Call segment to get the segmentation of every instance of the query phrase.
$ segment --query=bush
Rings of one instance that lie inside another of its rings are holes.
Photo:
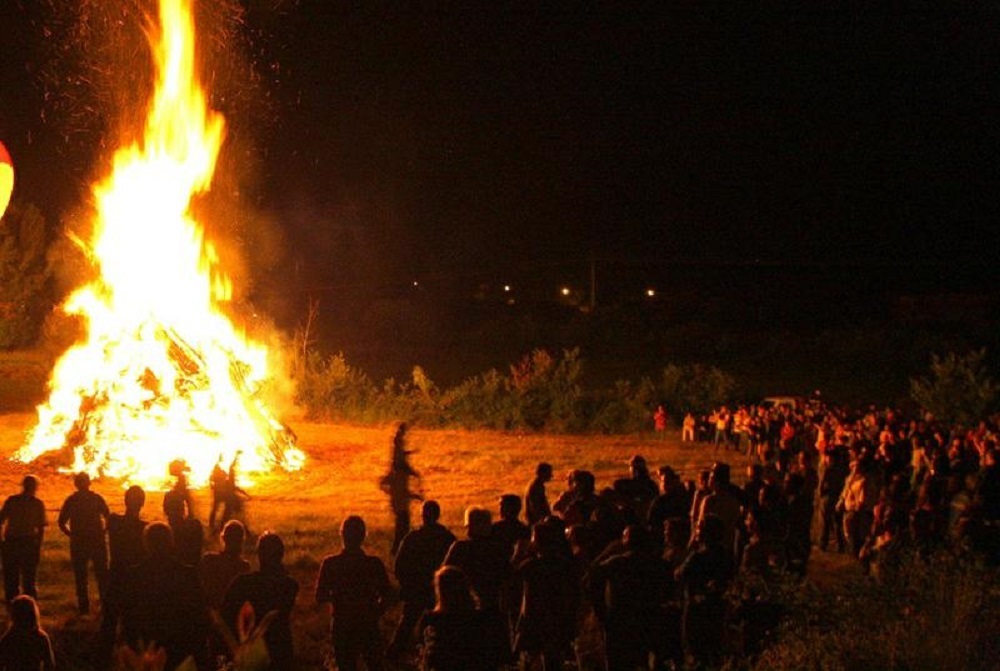
[[[732,376],[713,366],[698,364],[675,365],[671,364],[663,369],[659,390],[660,396],[668,411],[676,415],[681,415],[686,412],[704,414],[730,401],[736,388],[736,382]]]
[[[49,283],[51,272],[46,256],[49,243],[49,233],[45,219],[38,208],[32,205],[12,204],[0,221],[0,349],[11,349],[31,344],[36,340],[44,317],[53,306]]]
[[[377,391],[373,383],[364,373],[348,364],[342,352],[324,359],[317,352],[308,352],[298,370],[297,401],[306,408],[310,417],[317,418],[347,420],[356,420],[363,416],[375,398]]]
[[[578,349],[564,351],[562,356],[558,361],[546,350],[538,349],[523,358],[518,364],[511,366],[510,386],[513,397],[513,423],[516,427],[536,430],[547,428],[557,431],[575,431],[584,427],[582,412],[582,390],[580,384],[582,365]]]
[[[912,561],[891,584],[881,584],[865,577],[835,589],[808,589],[799,592],[794,603],[785,611],[791,614],[776,643],[763,652],[754,668],[775,671],[807,669],[875,669],[917,671],[983,670],[994,669],[1000,656],[1000,640],[995,636],[1000,623],[1000,587],[995,570],[982,568],[945,556],[930,562]]]
[[[468,379],[457,386],[445,392],[441,403],[442,413],[442,421],[447,424],[456,424],[468,429],[488,428],[501,430],[511,428],[513,421],[512,404],[509,386],[509,380],[494,368],[484,373]]]
[[[364,373],[348,364],[342,352],[325,359],[308,349],[309,339],[300,333],[290,354],[292,373],[297,385],[297,400],[306,410],[308,417],[355,422],[381,422],[405,419],[426,426],[458,426],[469,429],[524,430],[570,433],[590,430],[605,433],[635,433],[649,428],[653,409],[661,397],[676,408],[709,408],[726,401],[735,385],[731,377],[715,368],[700,366],[668,366],[664,372],[664,383],[658,388],[646,377],[635,383],[621,379],[611,389],[585,390],[582,384],[583,362],[577,349],[564,351],[558,359],[544,349],[535,350],[510,367],[509,377],[493,368],[446,390],[439,389],[420,366],[413,367],[412,382],[401,384],[390,378],[379,388]]]
[[[997,406],[998,386],[989,374],[984,364],[986,353],[985,348],[962,355],[951,352],[943,357],[932,355],[929,377],[913,378],[910,382],[910,396],[919,406],[933,414],[937,419],[953,424],[971,425],[988,416]]]
[[[648,378],[643,378],[637,385],[625,379],[617,381],[613,388],[595,396],[594,409],[590,425],[593,431],[605,434],[635,433],[650,429],[651,423],[651,407],[655,406],[656,388]]]

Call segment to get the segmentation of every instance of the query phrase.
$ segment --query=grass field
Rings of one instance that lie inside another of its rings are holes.
[[[286,561],[301,587],[295,617],[297,623],[296,646],[303,668],[321,668],[326,652],[327,613],[313,605],[312,588],[322,556],[338,549],[337,529],[346,514],[360,514],[369,522],[368,550],[386,559],[389,553],[392,521],[385,496],[377,484],[387,465],[392,427],[358,427],[310,423],[293,423],[309,461],[301,472],[269,476],[252,489],[247,519],[255,533],[267,529],[278,532],[286,542]],[[506,492],[522,493],[538,461],[550,461],[559,474],[577,466],[594,470],[600,486],[626,474],[628,457],[640,452],[654,465],[669,463],[685,477],[693,477],[712,460],[711,448],[648,436],[619,437],[522,435],[444,430],[424,431],[417,427],[410,432],[409,446],[417,451],[410,459],[422,474],[423,494],[442,503],[444,523],[458,531],[465,506],[477,504],[495,509],[498,496]],[[97,623],[94,617],[77,618],[67,540],[53,527],[58,508],[72,490],[71,475],[48,472],[7,460],[0,476],[0,494],[16,494],[22,475],[34,471],[43,480],[39,494],[46,503],[50,521],[39,578],[40,599],[45,623],[61,651],[65,668],[82,668],[66,657],[78,655]],[[0,414],[0,441],[6,458],[22,443],[24,433],[33,423],[32,413]],[[97,481],[93,487],[107,499],[113,511],[123,511],[121,483]],[[150,492],[143,515],[148,519],[161,518],[162,492]],[[209,502],[204,491],[195,498],[200,518],[206,519]],[[549,487],[554,495],[563,484],[558,480]]]

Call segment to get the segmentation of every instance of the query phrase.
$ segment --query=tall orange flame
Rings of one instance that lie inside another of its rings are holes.
[[[169,463],[181,458],[189,465],[191,483],[203,484],[219,459],[227,466],[238,454],[244,479],[277,466],[294,471],[302,465],[303,455],[292,443],[292,436],[257,396],[269,374],[267,349],[241,336],[217,306],[231,297],[232,283],[219,267],[217,253],[189,212],[191,198],[208,189],[224,134],[223,116],[209,110],[195,74],[194,25],[189,0],[160,0],[159,31],[152,39],[158,78],[142,141],[116,151],[110,176],[93,187],[97,211],[89,247],[100,278],[76,290],[62,307],[85,319],[89,338],[65,352],[52,373],[49,400],[38,408],[38,423],[16,457],[27,462],[53,450],[73,450],[72,469],[154,487],[166,483]]]

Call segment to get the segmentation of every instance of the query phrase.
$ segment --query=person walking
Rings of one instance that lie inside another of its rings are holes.
[[[423,501],[422,495],[409,489],[410,478],[420,479],[420,474],[409,464],[408,457],[413,452],[406,449],[406,435],[409,427],[406,422],[400,422],[392,440],[392,451],[389,471],[380,481],[381,489],[390,496],[390,505],[394,518],[394,534],[391,552],[395,556],[403,539],[410,530],[410,500]]]

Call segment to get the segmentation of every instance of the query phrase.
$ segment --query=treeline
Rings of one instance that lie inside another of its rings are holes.
[[[656,378],[644,377],[638,381],[621,379],[608,388],[590,388],[584,382],[584,362],[577,348],[556,354],[537,348],[504,371],[493,369],[474,376],[451,388],[439,388],[420,366],[414,367],[411,380],[399,382],[391,378],[378,385],[364,372],[349,364],[342,353],[325,357],[310,351],[293,364],[293,371],[297,386],[297,401],[313,419],[366,423],[408,419],[426,426],[565,432],[628,433],[651,429],[654,409],[662,403],[676,424],[685,412],[704,413],[732,399],[738,390],[734,377],[715,367],[700,364],[666,365]]]

